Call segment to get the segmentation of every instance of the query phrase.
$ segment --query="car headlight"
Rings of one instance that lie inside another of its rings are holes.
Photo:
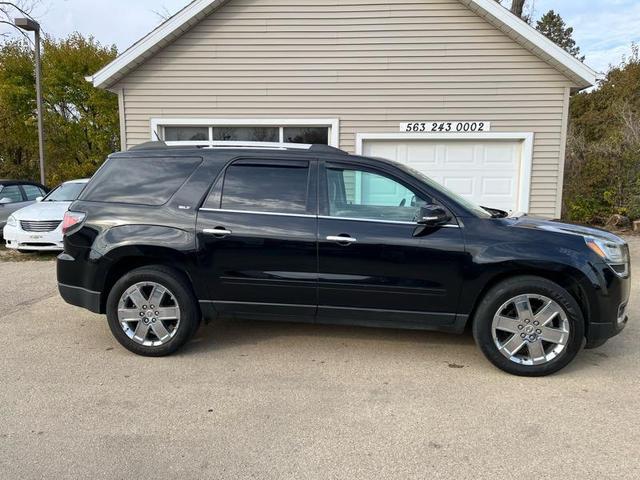
[[[8,217],[6,224],[7,226],[16,227],[17,225],[17,219],[12,215]]]
[[[585,237],[585,241],[588,247],[606,262],[610,265],[613,270],[620,276],[627,276],[629,272],[630,257],[628,248],[626,244],[616,243],[599,238],[591,237]]]

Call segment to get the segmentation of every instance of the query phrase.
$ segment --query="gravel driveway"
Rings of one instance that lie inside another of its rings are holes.
[[[53,261],[0,263],[0,479],[154,478],[365,479],[503,478],[640,479],[640,324],[640,273],[634,277],[631,323],[625,332],[596,351],[583,351],[569,368],[550,378],[528,379],[509,376],[489,365],[468,336],[344,327],[248,322],[220,322],[202,328],[195,340],[175,357],[159,359],[139,358],[122,349],[113,339],[103,318],[63,303],[56,293]],[[640,237],[631,238],[636,273],[640,271]]]

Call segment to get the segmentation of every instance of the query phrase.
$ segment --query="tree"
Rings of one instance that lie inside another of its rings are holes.
[[[529,3],[527,0],[511,0],[510,12],[517,16],[530,25],[532,23],[534,6],[532,5],[536,2],[533,1]],[[498,3],[502,4],[504,0],[494,0]]]
[[[512,3],[511,8],[511,12],[515,15],[521,18],[523,18],[525,2],[525,0],[513,0]]]
[[[119,149],[119,121],[117,97],[113,94],[93,87],[85,78],[97,71],[116,57],[116,47],[104,47],[94,40],[76,33],[61,41],[45,37],[43,53],[43,95],[45,114],[47,173],[47,183],[53,185],[65,180],[92,175],[109,153]],[[0,177],[37,178],[38,153],[37,142],[37,125],[33,55],[28,43],[20,40],[11,40],[0,45],[0,149]]]
[[[569,53],[583,62],[585,58],[581,53],[580,49],[573,38],[574,29],[571,27],[567,27],[562,17],[553,10],[550,10],[537,22],[536,29],[542,33]]]
[[[564,216],[570,220],[582,222],[604,224],[611,215],[617,214],[636,219],[640,218],[640,51],[635,44],[632,48],[632,55],[618,66],[611,68],[597,89],[575,95],[571,101],[571,113],[565,173]]]

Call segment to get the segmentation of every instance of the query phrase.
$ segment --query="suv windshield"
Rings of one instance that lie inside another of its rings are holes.
[[[86,184],[84,183],[67,183],[61,185],[55,189],[42,200],[45,202],[71,202],[76,200],[84,188]]]
[[[422,181],[438,192],[443,194],[443,195],[452,199],[477,216],[481,218],[490,218],[494,215],[484,208],[474,203],[455,193],[417,170],[413,169],[413,168],[403,164],[397,164],[401,169]]]

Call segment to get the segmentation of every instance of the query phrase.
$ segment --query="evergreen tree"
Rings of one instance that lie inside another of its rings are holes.
[[[542,33],[559,46],[581,61],[584,61],[585,56],[581,55],[580,49],[573,38],[574,29],[567,26],[561,16],[551,9],[537,22],[536,29]]]

